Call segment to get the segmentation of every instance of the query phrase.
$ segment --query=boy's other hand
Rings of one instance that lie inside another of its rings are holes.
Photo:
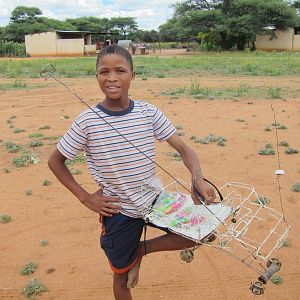
[[[120,213],[119,212],[121,208],[120,204],[120,200],[117,198],[103,195],[101,188],[100,190],[96,191],[95,193],[89,194],[83,199],[82,203],[91,210],[105,216],[111,217],[114,214]]]
[[[195,204],[203,204],[210,205],[214,200],[216,198],[214,188],[209,184],[202,178],[197,180],[196,181],[195,179],[193,183],[194,187],[203,198],[203,199],[200,200],[195,194],[192,187],[192,189],[191,196]],[[204,204],[203,202],[204,200]]]

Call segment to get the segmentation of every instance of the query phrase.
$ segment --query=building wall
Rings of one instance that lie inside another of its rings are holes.
[[[27,35],[25,37],[25,41],[26,53],[31,56],[55,56],[56,54],[56,33],[54,32],[47,32],[43,33],[39,33],[37,34]]]
[[[83,56],[84,54],[84,39],[82,38],[78,39],[57,39],[56,42],[57,50],[56,55],[59,56]]]
[[[298,36],[294,36],[294,30],[295,29],[291,28],[287,31],[277,31],[275,32],[277,37],[270,40],[271,36],[269,35],[257,35],[256,37],[256,41],[255,45],[257,50],[279,50],[298,51],[295,49],[299,49],[298,40]],[[297,39],[294,38],[296,37]]]
[[[300,51],[300,35],[294,35],[293,50],[294,51]]]
[[[95,55],[96,53],[96,45],[84,45],[84,51],[85,55]]]

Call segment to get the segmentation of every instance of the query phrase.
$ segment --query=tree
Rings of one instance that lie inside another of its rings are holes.
[[[215,6],[223,2],[222,0],[186,0],[188,1],[178,2],[173,5],[173,6],[175,10],[174,15],[175,16],[183,16],[187,14],[188,12],[198,10],[209,10],[215,8]]]
[[[181,24],[179,22],[179,18],[173,17],[174,18],[170,19],[164,24],[160,26],[159,27],[159,31],[161,38],[162,41],[166,42],[179,41],[179,33],[182,28]]]
[[[137,29],[138,31],[138,26],[134,18],[132,17],[112,17],[109,22],[110,24],[111,30],[119,31],[122,35],[124,39],[130,38],[129,37],[133,34],[134,34]]]
[[[173,18],[167,22],[168,25],[174,22],[177,26],[181,27],[180,33],[187,32],[200,37],[218,43],[224,50],[228,50],[235,46],[238,50],[243,50],[246,43],[250,42],[254,43],[256,35],[262,31],[268,26],[272,26],[277,29],[284,30],[291,26],[295,25],[297,21],[297,17],[295,7],[285,0],[210,0],[188,0],[175,4],[175,12]],[[300,0],[296,0],[293,5],[299,1]],[[159,28],[164,28],[164,24]],[[178,38],[178,33],[175,37]]]
[[[111,28],[110,24],[109,23],[109,19],[105,18],[89,17],[80,17],[82,18],[68,19],[66,21],[71,24],[75,27],[80,31],[84,31],[101,32],[109,32]]]
[[[36,20],[37,16],[38,16],[42,15],[42,11],[39,8],[35,7],[18,6],[12,11],[10,21],[13,23],[26,23],[24,22],[34,23]]]

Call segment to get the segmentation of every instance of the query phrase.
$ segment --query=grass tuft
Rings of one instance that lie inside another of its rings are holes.
[[[33,274],[38,266],[38,264],[34,262],[31,262],[27,264],[20,270],[20,274],[23,275],[28,275]]]
[[[48,186],[52,184],[52,182],[47,179],[44,179],[42,183],[43,186]]]
[[[285,154],[295,154],[300,152],[296,149],[290,147],[285,150]]]
[[[22,167],[28,166],[32,164],[38,164],[40,161],[32,153],[28,152],[24,152],[21,156],[13,158],[13,163],[17,168]]]
[[[283,240],[281,247],[291,247],[291,242],[288,240]]]
[[[273,284],[278,285],[283,283],[283,279],[278,275],[274,275],[273,277],[272,275],[271,281]]]
[[[30,133],[28,137],[31,138],[40,138],[44,137],[44,134],[42,133],[32,133],[31,135]]]
[[[33,192],[31,191],[33,190],[29,189],[25,191],[26,196],[31,196]]]
[[[289,147],[289,143],[288,142],[284,140],[284,141],[279,142],[279,146],[288,147]]]
[[[179,153],[177,152],[168,152],[164,154],[168,155],[167,156],[171,157],[176,161],[181,161],[182,159]]]
[[[0,215],[0,223],[1,223],[5,224],[10,222],[12,218],[11,217],[11,216],[4,214],[5,215]]]
[[[42,247],[47,247],[45,246],[49,245],[49,241],[47,240],[41,240],[40,243],[41,248]]]
[[[255,203],[260,204],[264,206],[266,206],[270,201],[269,199],[264,196],[260,195],[256,198]]]
[[[13,133],[16,133],[14,134],[25,132],[25,130],[23,129],[18,128],[14,128]]]
[[[85,154],[82,152],[77,155],[76,156],[73,160],[67,159],[65,162],[66,165],[68,166],[72,166],[77,163],[84,163],[86,160]]]
[[[37,279],[32,279],[30,280],[29,280],[23,290],[24,295],[29,299],[34,299],[34,295],[35,296],[43,292],[46,292],[47,290],[47,289],[42,282],[41,282]]]
[[[39,127],[39,130],[44,130],[52,128],[48,125],[44,125],[44,126]]]
[[[295,192],[300,192],[300,182],[297,182],[293,184],[292,187],[292,191]]]
[[[8,140],[5,144],[4,142],[4,145],[6,149],[9,153],[15,153],[19,151],[20,149],[21,151],[22,146],[18,144],[14,143],[14,142],[9,140],[9,142]]]
[[[31,147],[31,148],[43,146],[43,142],[40,140],[34,140],[30,142],[29,147]]]

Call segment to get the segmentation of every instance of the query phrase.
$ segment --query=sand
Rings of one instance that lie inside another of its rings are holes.
[[[43,140],[44,146],[32,149],[42,162],[27,167],[17,168],[11,162],[19,153],[8,153],[2,143],[11,140],[27,147],[31,140],[27,135],[41,131],[45,137],[60,136],[67,130],[73,120],[85,107],[61,86],[54,82],[32,79],[25,82],[46,86],[32,89],[0,91],[1,148],[0,215],[7,214],[13,218],[9,224],[0,224],[0,299],[23,299],[22,290],[29,278],[39,278],[49,290],[41,295],[40,299],[113,299],[111,287],[112,277],[107,260],[99,245],[100,226],[97,215],[86,208],[58,182],[47,167],[47,159],[55,146],[55,140]],[[274,172],[278,167],[277,156],[259,156],[258,151],[267,143],[276,144],[275,131],[263,130],[274,122],[271,103],[275,109],[278,123],[286,125],[288,129],[278,131],[280,141],[287,140],[293,148],[300,149],[299,129],[300,123],[300,95],[274,100],[239,99],[239,101],[229,100],[195,100],[183,95],[177,100],[160,94],[164,90],[190,84],[190,78],[165,78],[142,80],[138,78],[132,83],[131,98],[144,99],[160,107],[176,126],[182,126],[183,140],[195,149],[200,159],[205,176],[220,186],[226,181],[239,181],[255,186],[256,190],[271,200],[270,205],[280,211],[280,205],[277,182]],[[133,290],[134,299],[152,300],[161,299],[252,299],[256,297],[249,291],[250,282],[257,279],[257,274],[236,260],[219,251],[204,246],[195,252],[195,259],[189,264],[180,260],[178,252],[157,253],[147,256],[142,263],[139,285]],[[259,299],[300,299],[299,279],[300,273],[298,231],[300,227],[299,213],[300,209],[299,193],[291,192],[291,185],[300,180],[300,154],[286,155],[280,146],[281,167],[287,172],[280,180],[285,217],[292,227],[288,239],[291,246],[282,248],[276,254],[283,264],[279,274],[284,282],[280,285],[268,284],[264,295]],[[201,76],[201,83],[206,86],[217,87],[233,87],[245,83],[250,86],[270,85],[296,89],[300,84],[300,77],[250,77]],[[94,78],[63,79],[68,84],[92,106],[103,98]],[[227,139],[225,148],[213,144],[205,145],[193,143],[191,136],[203,137],[209,134],[220,135]],[[75,178],[89,191],[93,193],[97,188],[86,167],[81,164],[76,166],[83,172]],[[161,165],[166,166],[172,162],[172,157],[165,154],[173,150],[165,143],[157,143],[157,159]],[[31,260],[39,264],[33,275],[21,276],[20,269]],[[9,125],[26,130],[15,134]],[[148,237],[160,234],[153,229],[149,229]],[[50,243],[43,248],[40,244],[41,239]],[[46,179],[52,182],[48,187],[41,183]],[[50,125],[50,129],[38,130],[45,125]],[[9,173],[1,172],[5,168],[9,169]],[[25,195],[30,188],[32,195]],[[8,79],[1,79],[0,82],[8,82]]]

